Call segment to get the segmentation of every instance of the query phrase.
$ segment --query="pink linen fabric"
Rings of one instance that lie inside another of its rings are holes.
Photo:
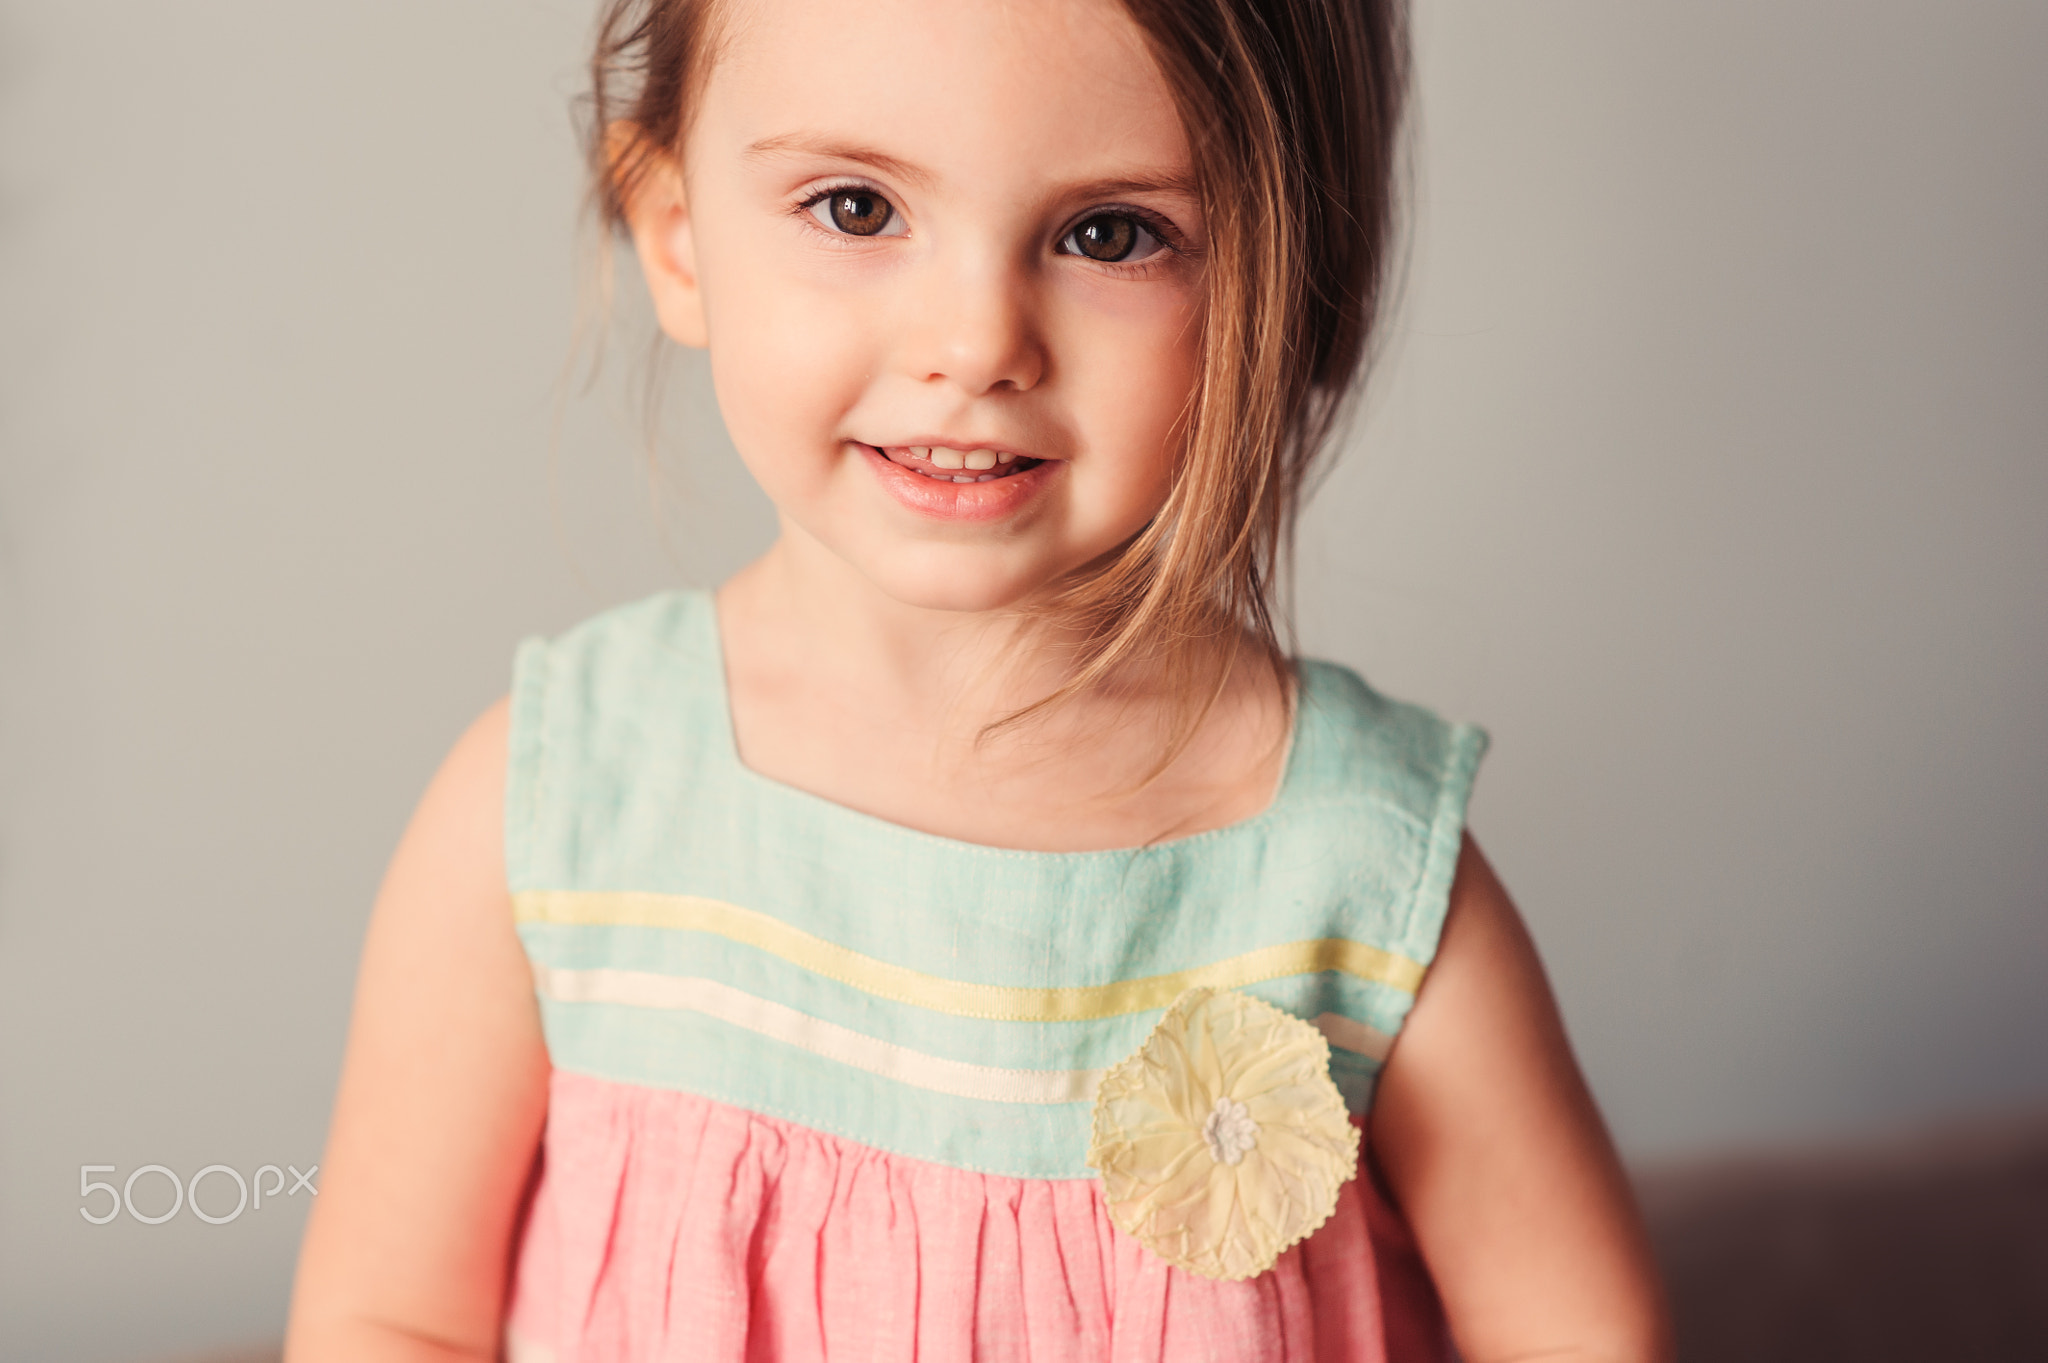
[[[1263,1275],[1237,1283],[1210,1281],[1169,1266],[1111,1225],[1095,1181],[998,1177],[885,1153],[846,1139],[688,1094],[555,1072],[541,1172],[525,1214],[508,1315],[509,1363],[689,1360],[693,1363],[1195,1363],[1429,1363],[1450,1357],[1435,1296],[1401,1222],[1365,1174],[1345,1184],[1332,1220]]]

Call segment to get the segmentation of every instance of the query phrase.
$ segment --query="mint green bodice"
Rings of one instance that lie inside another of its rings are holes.
[[[1138,849],[1053,854],[984,847],[910,830],[759,776],[737,759],[712,597],[676,591],[602,614],[552,641],[528,641],[516,659],[506,820],[509,879],[554,1066],[616,1081],[687,1091],[914,1158],[1020,1178],[1084,1178],[1094,1080],[1136,1049],[1178,991],[1196,983],[1245,990],[1317,1025],[1331,1044],[1331,1072],[1349,1108],[1361,1114],[1438,944],[1483,732],[1382,697],[1341,666],[1302,662],[1294,737],[1277,797],[1263,814],[1219,830]]]

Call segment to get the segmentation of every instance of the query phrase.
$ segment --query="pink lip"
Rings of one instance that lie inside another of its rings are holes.
[[[997,521],[1012,515],[1037,496],[1064,466],[1060,460],[1045,460],[1028,469],[984,482],[955,483],[930,477],[898,464],[876,447],[858,442],[847,442],[863,456],[886,490],[904,507],[930,519],[976,523]],[[983,448],[1004,452],[1007,447],[997,444],[981,444],[972,446],[956,445],[952,448]],[[904,443],[944,445],[945,441],[919,441]],[[1021,458],[1036,457],[1010,449]]]

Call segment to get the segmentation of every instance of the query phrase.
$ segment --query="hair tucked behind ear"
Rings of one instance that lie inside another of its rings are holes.
[[[1398,131],[1408,74],[1404,0],[1121,0],[1157,60],[1191,142],[1208,243],[1201,377],[1184,416],[1184,448],[1165,507],[1131,543],[1055,590],[1039,624],[1078,646],[1079,666],[1061,689],[1002,722],[1015,723],[1139,668],[1182,699],[1155,774],[1181,750],[1226,682],[1244,634],[1283,681],[1289,664],[1276,625],[1275,586],[1289,563],[1299,503],[1367,355],[1391,253]],[[680,149],[714,41],[711,0],[610,0],[601,15],[592,65],[588,145],[597,213],[616,230],[649,155]],[[606,134],[622,121],[640,134],[622,153]]]
[[[711,0],[609,0],[600,12],[590,68],[590,83],[583,133],[594,210],[607,228],[624,233],[627,207],[652,158],[681,148],[714,41]],[[615,140],[614,128],[632,126],[638,135],[624,145]]]

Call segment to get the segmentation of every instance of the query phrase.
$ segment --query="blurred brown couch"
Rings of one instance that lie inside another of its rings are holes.
[[[2048,1112],[1965,1124],[1883,1143],[1723,1159],[1638,1171],[1638,1191],[1671,1294],[1684,1363],[2048,1363]]]

